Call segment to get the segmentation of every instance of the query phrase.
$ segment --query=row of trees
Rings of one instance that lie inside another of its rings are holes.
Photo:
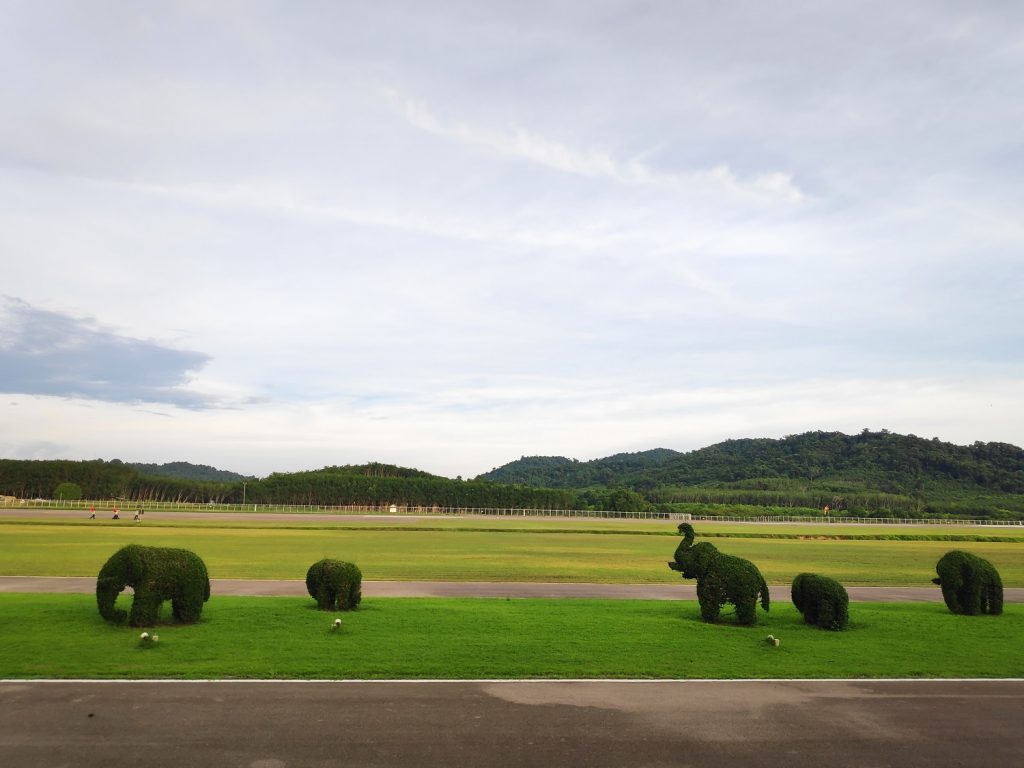
[[[99,499],[124,499],[136,501],[171,501],[192,502],[223,501],[232,490],[232,484],[143,475],[130,466],[118,461],[72,461],[58,460],[38,461],[0,460],[0,494],[22,498],[70,498],[77,492],[80,498]]]
[[[246,501],[262,504],[348,505],[352,504],[426,506],[559,509],[575,508],[577,495],[573,491],[504,485],[479,481],[460,481],[426,475],[418,476],[388,476],[380,474],[365,475],[348,468],[335,467],[311,472],[275,473],[264,479],[247,483],[244,490]],[[226,498],[226,502],[242,502],[243,489],[238,483]]]

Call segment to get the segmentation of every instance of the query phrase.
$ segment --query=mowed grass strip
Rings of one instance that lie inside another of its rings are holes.
[[[790,604],[779,602],[766,614],[759,610],[758,627],[703,624],[696,602],[561,600],[436,599],[366,599],[358,611],[341,614],[316,611],[312,601],[299,598],[211,597],[198,625],[155,627],[161,641],[151,648],[140,645],[140,630],[103,623],[90,596],[1,594],[4,631],[0,637],[0,678],[279,678],[334,679],[434,678],[779,678],[912,677],[1024,677],[1024,660],[1018,643],[1024,634],[1024,607],[1012,605],[1002,617],[957,617],[938,604],[856,604],[848,631],[828,633],[805,625]],[[769,632],[782,640],[778,649],[764,642]],[[341,631],[331,631],[334,618],[342,617]]]
[[[367,580],[519,581],[581,583],[679,583],[679,576],[667,568],[679,538],[610,534],[505,532],[499,535],[487,531],[378,529],[224,528],[165,526],[147,524],[76,526],[8,523],[0,525],[0,575],[65,576],[94,576],[115,550],[128,543],[189,548],[201,556],[213,578],[302,579],[310,564],[326,556],[357,562]],[[990,560],[1000,570],[1005,586],[1024,586],[1024,543],[984,542],[820,540],[810,539],[710,539],[720,550],[753,560],[771,584],[789,584],[795,574],[805,571],[821,572],[850,585],[930,585],[937,559],[952,548],[966,549]]]

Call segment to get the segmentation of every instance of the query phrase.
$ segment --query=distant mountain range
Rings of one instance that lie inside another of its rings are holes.
[[[837,432],[810,432],[778,439],[742,439],[730,440],[687,453],[663,449],[614,456],[582,462],[562,457],[524,457],[480,475],[477,479],[543,487],[580,489],[596,486],[622,486],[643,492],[671,486],[688,486],[772,488],[786,481],[861,488],[896,494],[911,495],[955,486],[1014,494],[1024,493],[1024,449],[1009,444],[977,442],[967,447],[915,436],[865,430],[853,436]]]

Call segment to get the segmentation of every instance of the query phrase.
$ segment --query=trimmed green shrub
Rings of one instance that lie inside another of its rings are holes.
[[[203,605],[210,597],[210,586],[206,565],[195,553],[184,549],[142,546],[133,544],[124,547],[112,555],[99,572],[96,588],[96,598],[101,616],[109,622],[122,623],[127,619],[131,626],[150,626],[156,624],[161,604],[166,600],[171,600],[174,621],[180,623],[193,623],[199,620]],[[117,596],[127,587],[133,587],[134,596],[130,613],[115,607]]]
[[[697,579],[697,592],[702,618],[709,623],[717,621],[722,606],[730,602],[736,607],[737,623],[745,625],[756,624],[756,606],[759,595],[764,610],[769,611],[769,591],[763,576],[753,563],[745,559],[720,553],[714,545],[706,542],[693,545],[695,533],[690,523],[681,523],[677,529],[685,538],[675,551],[674,560],[668,563],[669,568],[680,572],[683,578]]]
[[[823,629],[836,631],[844,629],[848,624],[849,619],[848,608],[849,600],[847,591],[839,582],[832,578],[810,573],[800,573],[794,579],[791,590],[792,602],[803,616],[805,623],[817,626]]]
[[[335,610],[342,611],[355,609],[361,601],[361,571],[354,563],[325,558],[311,565],[306,576],[306,584],[309,594],[315,599],[320,610]]]
[[[938,577],[932,581],[941,587],[944,600],[950,611],[956,614],[971,615],[985,614],[1000,615],[1003,610],[1003,587],[1000,575],[996,569],[989,561],[965,551],[952,550],[939,559],[936,566]]]

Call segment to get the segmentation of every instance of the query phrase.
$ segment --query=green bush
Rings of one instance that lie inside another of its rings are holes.
[[[791,590],[792,602],[803,615],[805,623],[829,630],[837,631],[845,628],[849,620],[848,608],[849,600],[847,591],[839,582],[829,577],[808,573],[800,573],[794,579]]]
[[[335,610],[342,611],[355,609],[361,601],[361,571],[354,563],[325,558],[311,565],[306,576],[306,584],[309,594],[315,599],[320,610]]]
[[[714,622],[718,619],[722,604],[731,603],[736,607],[737,623],[750,626],[756,623],[756,606],[759,594],[764,611],[769,611],[769,591],[763,576],[753,563],[745,559],[720,553],[714,545],[706,542],[693,546],[694,528],[688,523],[682,523],[677,528],[685,538],[675,551],[674,560],[668,563],[671,569],[681,572],[683,578],[693,578],[697,580],[697,594],[702,617],[707,622]]]
[[[174,621],[180,623],[193,623],[199,620],[203,605],[210,597],[210,586],[206,565],[194,552],[182,549],[128,545],[114,553],[103,566],[97,578],[96,595],[99,612],[105,620],[115,623],[122,623],[127,619],[131,626],[151,626],[157,623],[161,604],[166,600],[171,600]],[[134,596],[130,613],[115,607],[117,596],[127,587],[133,587]]]
[[[988,614],[997,615],[1003,612],[1003,587],[1000,575],[996,569],[989,561],[965,551],[953,550],[948,552],[937,562],[936,569],[939,577],[932,580],[941,587],[944,600],[951,613],[969,615]]]

